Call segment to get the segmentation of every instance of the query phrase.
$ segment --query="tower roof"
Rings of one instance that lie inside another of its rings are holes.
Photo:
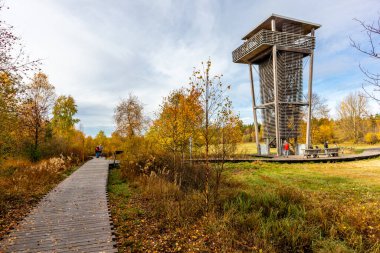
[[[312,29],[312,28],[317,29],[321,27],[321,25],[305,21],[287,17],[275,14],[273,14],[265,20],[242,38],[242,40],[244,40],[248,39],[258,32],[263,29],[270,30],[271,30],[271,20],[275,18],[277,30],[284,23],[289,23],[298,24],[302,25],[303,33],[305,35],[310,33]]]

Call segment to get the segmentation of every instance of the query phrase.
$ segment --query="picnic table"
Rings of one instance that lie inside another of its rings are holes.
[[[333,148],[326,148],[324,149],[327,156],[337,157],[339,152],[340,147],[339,149],[339,147],[335,147]]]
[[[304,151],[304,157],[308,158],[311,157],[315,158],[319,158],[319,155],[326,155],[329,157],[337,157],[339,153],[340,148],[338,147],[335,147],[331,148],[325,148],[323,153],[321,149],[303,149]]]
[[[321,149],[303,149],[304,151],[304,157],[309,158],[309,157],[318,158],[320,153]]]

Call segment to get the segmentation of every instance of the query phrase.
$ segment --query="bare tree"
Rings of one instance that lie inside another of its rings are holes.
[[[313,120],[314,119],[328,118],[330,109],[328,107],[327,103],[327,99],[322,97],[318,94],[317,93],[313,93],[312,96],[312,104],[311,111]],[[307,117],[307,109],[305,106],[304,113],[305,117]]]
[[[340,132],[346,140],[353,140],[356,144],[362,136],[363,137],[365,125],[364,119],[368,116],[368,104],[367,99],[361,92],[355,92],[357,93],[352,93],[345,97],[343,101],[339,105],[337,109],[338,114],[339,118],[338,123]]]
[[[114,117],[116,124],[116,130],[121,136],[128,137],[132,137],[137,136],[141,134],[144,128],[146,121],[143,115],[143,107],[142,103],[138,99],[138,97],[131,94],[130,93],[128,99],[123,99],[115,109],[114,113]]]
[[[40,60],[30,60],[25,53],[24,49],[20,43],[20,38],[13,34],[13,27],[2,20],[0,20],[0,73],[6,73],[10,74],[13,78],[17,78],[23,76],[29,71],[33,71],[37,70]],[[4,11],[5,7],[2,0],[0,0],[0,12]]]
[[[351,45],[359,51],[365,54],[374,59],[380,60],[380,53],[379,49],[380,41],[380,15],[377,21],[372,22],[372,24],[369,24],[361,20],[355,19],[362,27],[368,42],[363,45],[356,41],[351,38]],[[366,94],[371,98],[379,102],[380,102],[380,98],[379,94],[380,88],[380,73],[375,73],[360,65],[359,66],[360,70],[362,71],[365,76],[364,81],[362,87]]]

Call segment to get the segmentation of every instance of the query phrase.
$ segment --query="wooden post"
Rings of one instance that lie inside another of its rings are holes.
[[[255,131],[255,138],[257,149],[257,154],[261,154],[260,146],[259,141],[259,137],[258,126],[256,108],[255,96],[254,87],[254,83],[252,69],[252,64],[249,64],[250,77],[251,85],[252,104],[253,108],[253,116]]]
[[[271,29],[272,31],[276,31],[276,23],[274,17],[271,21]]]
[[[309,148],[311,145],[311,122],[312,114],[311,116],[312,100],[312,88],[313,68],[313,59],[314,51],[313,49],[310,55],[309,70],[308,90],[308,116],[307,121],[306,140],[306,148]],[[314,37],[314,33],[315,29],[313,27],[311,31],[311,36]]]
[[[281,154],[282,147],[281,146],[279,123],[279,103],[278,85],[277,64],[277,47],[275,44],[272,49],[273,69],[273,76],[274,92],[274,96],[275,116],[275,125],[276,143],[277,155],[280,156]],[[276,24],[275,19],[271,19],[271,27],[272,31],[276,31]]]

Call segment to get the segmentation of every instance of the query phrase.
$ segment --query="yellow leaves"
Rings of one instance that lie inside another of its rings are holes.
[[[74,118],[74,116],[77,112],[77,106],[73,97],[71,96],[59,96],[56,100],[54,104],[53,111],[53,115],[52,124],[54,128],[54,130],[58,132],[60,134],[65,134],[67,135],[74,130],[74,125],[79,122],[79,120]]]
[[[155,120],[151,129],[156,133],[154,137],[167,149],[171,151],[177,151],[185,146],[189,139],[193,134],[195,130],[199,127],[199,119],[202,112],[202,109],[198,99],[199,93],[194,90],[187,91],[183,89],[174,91],[167,97],[164,100],[157,120]]]
[[[369,144],[374,144],[378,142],[379,140],[380,135],[376,133],[370,132],[366,134],[365,133],[364,140],[365,142]]]
[[[10,85],[12,82],[12,80],[9,74],[5,72],[0,72],[0,83],[3,85]]]

